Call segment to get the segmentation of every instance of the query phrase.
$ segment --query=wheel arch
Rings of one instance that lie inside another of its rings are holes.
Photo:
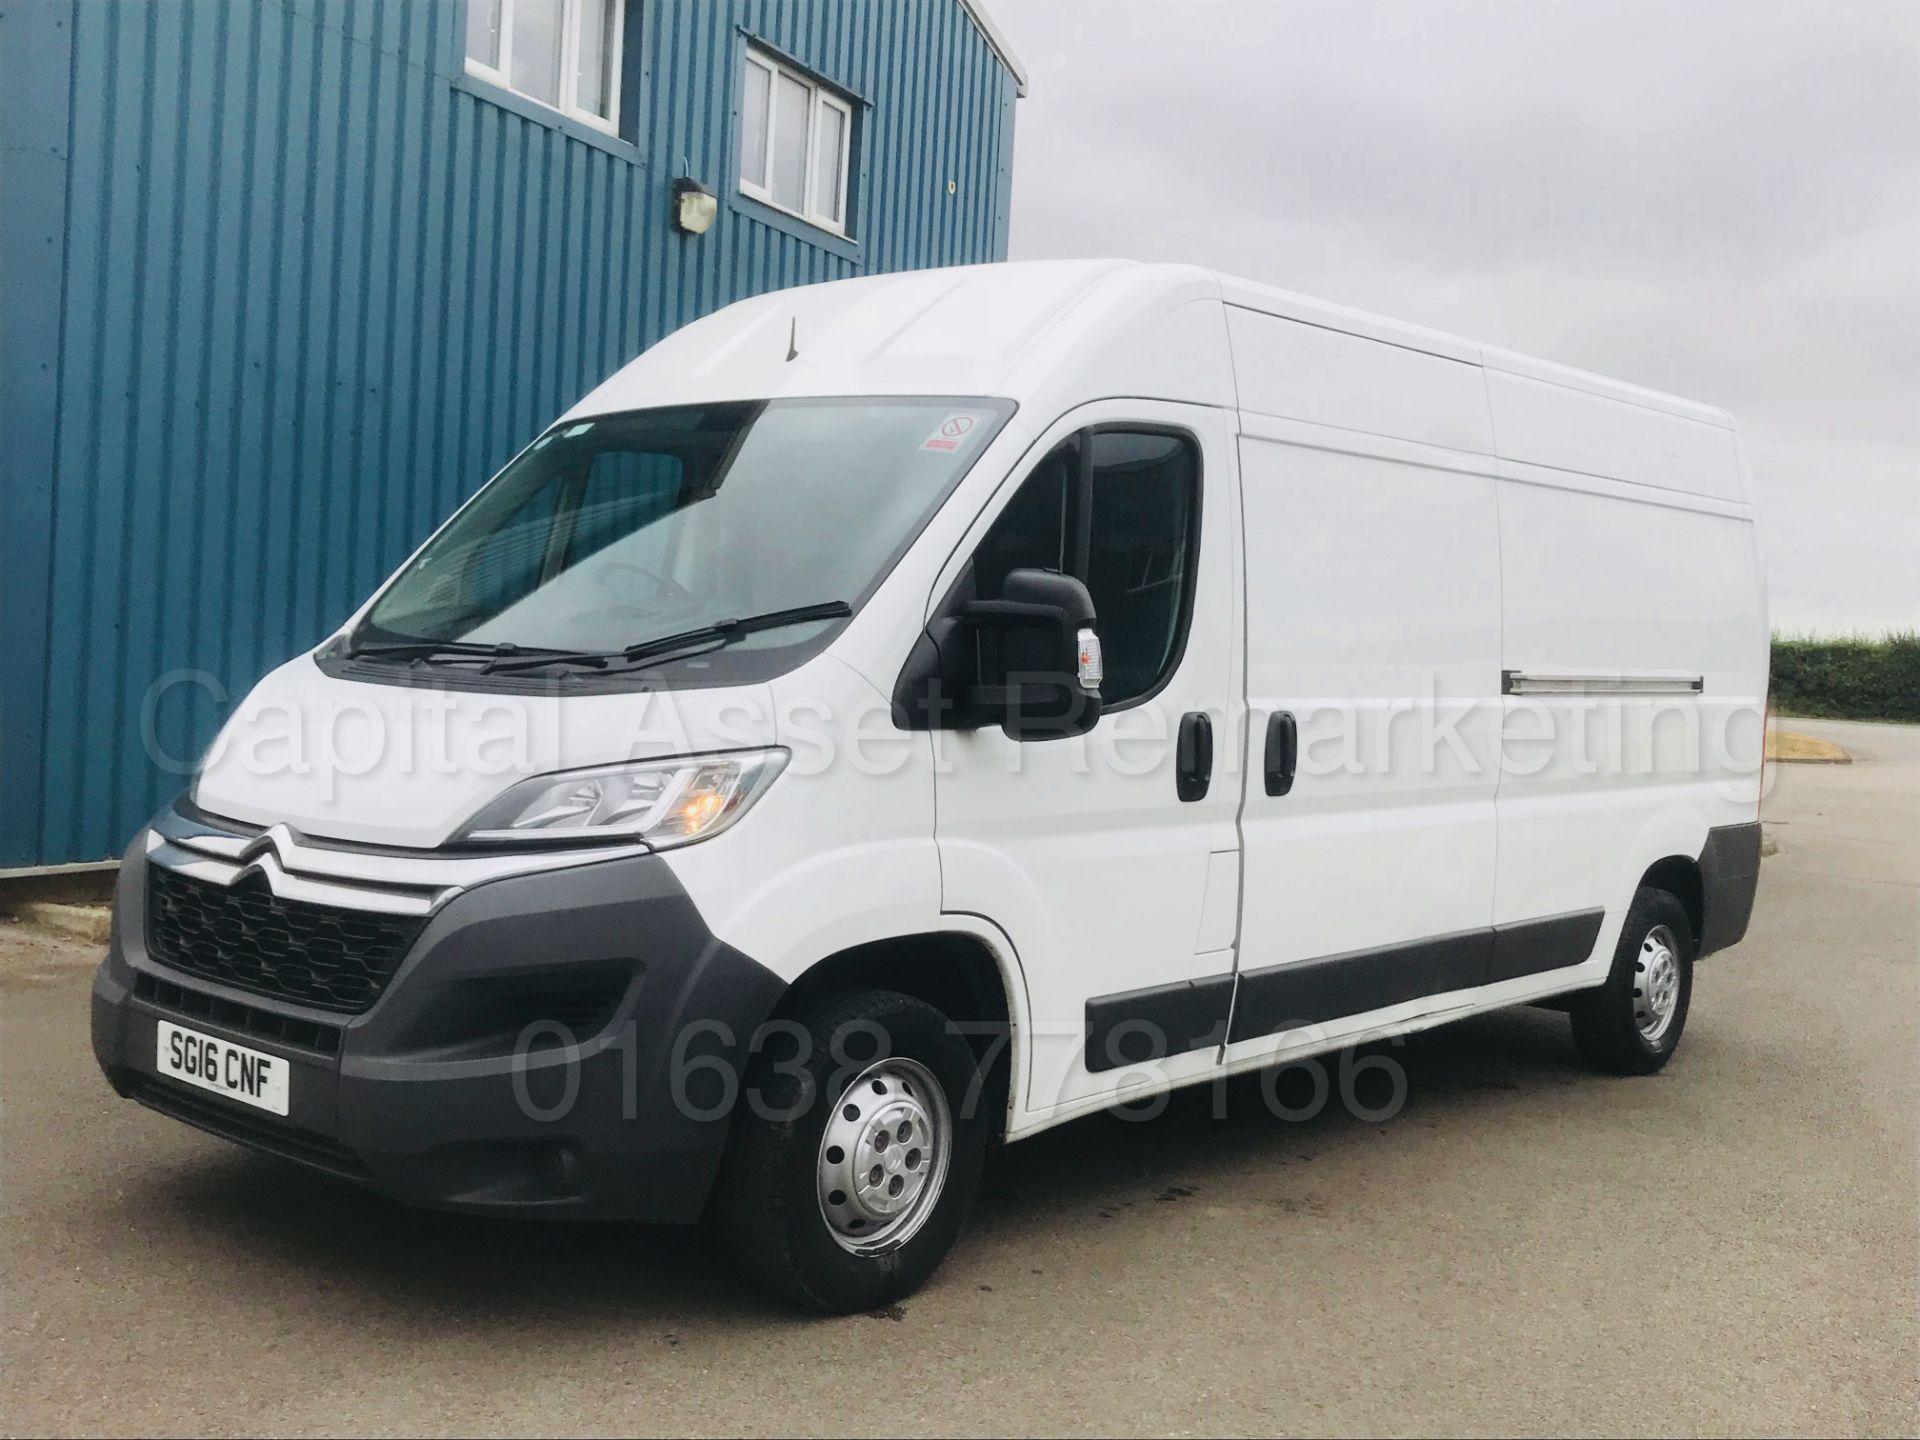
[[[1691,940],[1697,956],[1704,935],[1706,889],[1703,873],[1698,858],[1686,855],[1668,855],[1653,862],[1643,873],[1635,889],[1649,887],[1671,893],[1681,904],[1686,913],[1691,931]]]
[[[940,928],[897,934],[855,943],[821,957],[798,975],[782,996],[772,1018],[791,1017],[836,992],[860,987],[895,990],[926,1002],[960,1025],[979,1059],[992,1065],[990,1076],[1003,1129],[1009,1116],[1008,1106],[1025,1072],[1025,1057],[1019,1042],[1025,1031],[1025,986],[1010,948],[997,929],[958,915],[944,917]]]

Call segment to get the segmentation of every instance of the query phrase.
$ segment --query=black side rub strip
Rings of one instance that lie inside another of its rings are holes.
[[[1395,945],[1288,963],[1243,973],[1229,1043],[1282,1031],[1296,1025],[1318,1024],[1447,991],[1469,988],[1484,982],[1494,948],[1491,928],[1449,934]]]
[[[1243,972],[1229,1039],[1232,1043],[1306,1024],[1319,1024],[1426,997],[1576,965],[1590,957],[1605,912],[1593,909]]]
[[[1321,1024],[1421,998],[1581,964],[1591,955],[1605,915],[1601,909],[1592,909],[1284,964],[1241,973],[1236,1001],[1232,975],[1095,997],[1086,1006],[1086,1065],[1094,1073],[1202,1049],[1220,1043],[1231,1010],[1228,1044],[1282,1031],[1298,1025]]]
[[[1604,910],[1594,909],[1496,926],[1493,930],[1492,954],[1484,983],[1491,983],[1580,964],[1591,955],[1604,917]]]
[[[1086,1069],[1093,1074],[1219,1045],[1225,1034],[1235,977],[1225,974],[1197,980],[1118,993],[1089,1000],[1086,1006]]]

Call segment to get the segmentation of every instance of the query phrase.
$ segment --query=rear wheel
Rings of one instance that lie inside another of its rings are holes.
[[[1608,979],[1602,987],[1572,996],[1568,1007],[1576,1043],[1584,1058],[1598,1069],[1614,1074],[1650,1074],[1662,1068],[1676,1049],[1685,1026],[1691,995],[1694,941],[1685,906],[1669,892],[1641,886],[1629,908]]]
[[[912,1293],[930,1276],[955,1241],[973,1200],[989,1132],[972,1049],[939,1011],[917,999],[889,991],[858,990],[831,997],[798,1016],[753,1065],[722,1183],[721,1220],[730,1247],[746,1272],[768,1290],[809,1308],[836,1314],[872,1309]]]

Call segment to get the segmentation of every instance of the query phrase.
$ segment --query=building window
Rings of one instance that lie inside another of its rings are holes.
[[[625,0],[468,0],[466,55],[467,71],[600,130],[616,133]]]
[[[742,193],[839,235],[847,234],[847,196],[854,108],[848,99],[759,50],[748,49],[745,62],[740,161],[740,186]]]

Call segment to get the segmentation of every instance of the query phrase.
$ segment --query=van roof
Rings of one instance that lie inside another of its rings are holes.
[[[582,400],[572,415],[720,399],[791,395],[902,393],[1005,396],[1022,401],[1068,353],[1139,345],[1173,311],[1202,298],[1731,429],[1724,410],[1192,265],[1093,259],[1008,262],[877,275],[776,291],[736,302],[669,335]],[[1220,395],[1217,378],[1196,377],[1189,398],[1233,405],[1231,389]]]
[[[1721,426],[1732,426],[1731,417],[1722,409],[1603,376],[1378,315],[1325,302],[1259,282],[1219,274],[1223,300],[1227,303],[1464,362]]]

